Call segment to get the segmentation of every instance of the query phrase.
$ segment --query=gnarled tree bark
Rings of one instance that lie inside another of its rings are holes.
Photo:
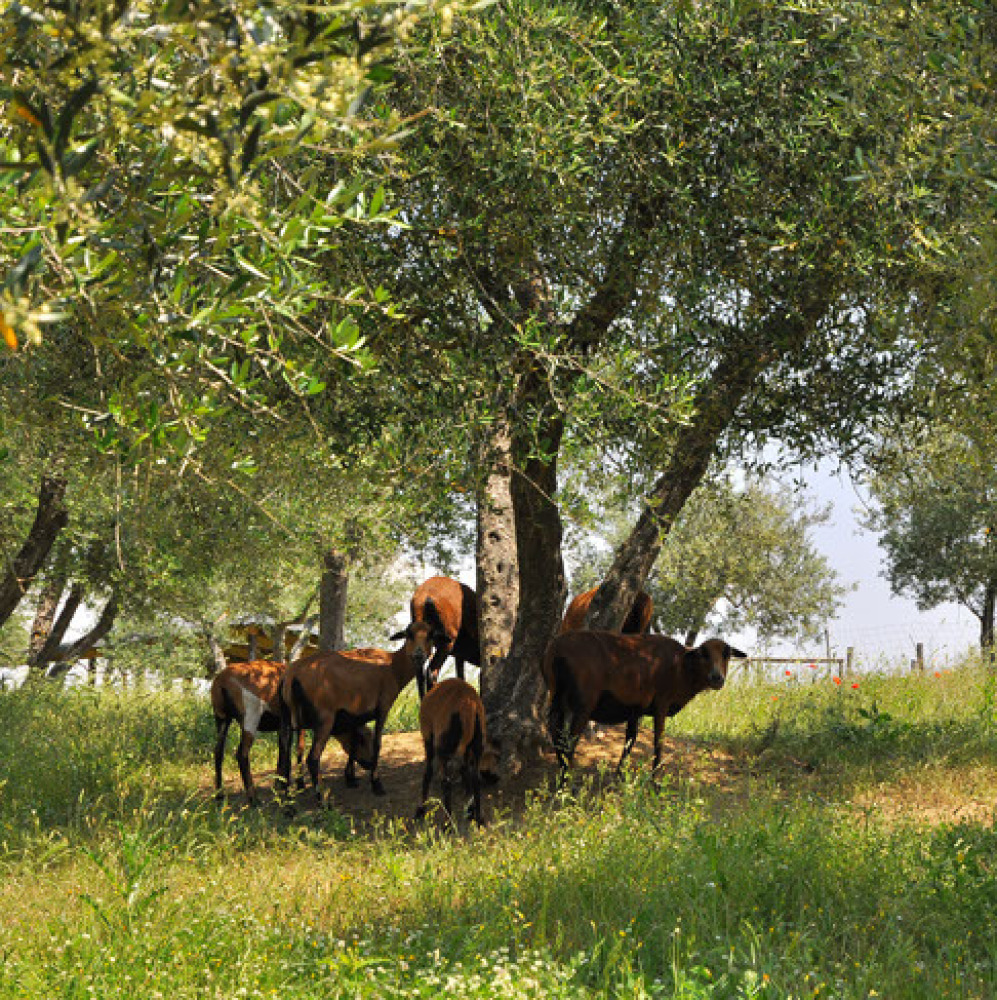
[[[0,627],[7,621],[31,585],[47,558],[55,541],[68,522],[68,514],[64,502],[67,483],[63,477],[45,475],[40,484],[35,520],[21,549],[8,566],[0,582]]]

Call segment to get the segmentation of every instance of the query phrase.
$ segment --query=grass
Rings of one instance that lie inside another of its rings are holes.
[[[805,683],[795,674],[776,684],[745,683],[696,700],[668,726],[702,767],[668,774],[656,789],[642,768],[598,793],[586,784],[565,797],[533,796],[521,818],[500,815],[486,830],[460,838],[383,821],[358,836],[347,818],[332,811],[291,818],[272,808],[240,812],[206,797],[214,729],[204,703],[152,694],[34,689],[0,695],[0,997],[287,997],[422,997],[843,998],[987,998],[997,995],[997,837],[993,822],[997,777],[994,678],[977,665],[945,673]],[[253,752],[266,765],[274,749],[261,741]]]

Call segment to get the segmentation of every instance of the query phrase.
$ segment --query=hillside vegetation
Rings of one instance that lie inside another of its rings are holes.
[[[665,773],[656,789],[647,775],[646,733],[622,782],[583,765],[569,794],[550,791],[550,766],[488,802],[486,829],[454,835],[439,821],[417,828],[387,764],[385,812],[360,820],[344,809],[244,809],[229,754],[230,799],[220,806],[212,798],[210,757],[215,732],[205,702],[159,693],[55,690],[41,685],[0,696],[0,997],[286,997],[675,997],[989,998],[997,994],[997,721],[995,676],[970,662],[954,670],[813,681],[805,668],[776,684],[735,680],[721,693],[701,696],[670,723]],[[259,740],[252,765],[266,786],[275,760],[274,740]],[[621,733],[587,742],[615,760]],[[403,706],[395,730],[411,725],[411,705]],[[341,784],[339,762],[329,760],[331,779]]]

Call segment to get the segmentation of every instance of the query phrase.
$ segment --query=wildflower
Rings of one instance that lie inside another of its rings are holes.
[[[840,677],[835,676],[833,679],[834,684],[839,686],[843,683]]]
[[[858,689],[860,686],[858,682],[851,684],[852,689]]]
[[[792,675],[792,671],[790,669],[786,669],[785,672],[786,676],[790,676]]]

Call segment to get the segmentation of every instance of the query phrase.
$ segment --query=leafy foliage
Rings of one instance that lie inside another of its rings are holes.
[[[833,616],[845,591],[825,557],[814,549],[810,534],[813,527],[827,521],[828,511],[810,508],[790,488],[782,489],[751,480],[740,490],[724,480],[702,485],[686,505],[667,538],[646,587],[654,602],[656,629],[682,638],[707,632],[726,635],[753,628],[762,642],[783,638],[807,641]],[[573,583],[575,593],[597,584],[607,559],[606,542],[613,543],[612,535],[603,538],[601,556],[598,542],[586,541],[574,560],[580,568]],[[617,513],[618,532],[626,531],[626,521]]]

